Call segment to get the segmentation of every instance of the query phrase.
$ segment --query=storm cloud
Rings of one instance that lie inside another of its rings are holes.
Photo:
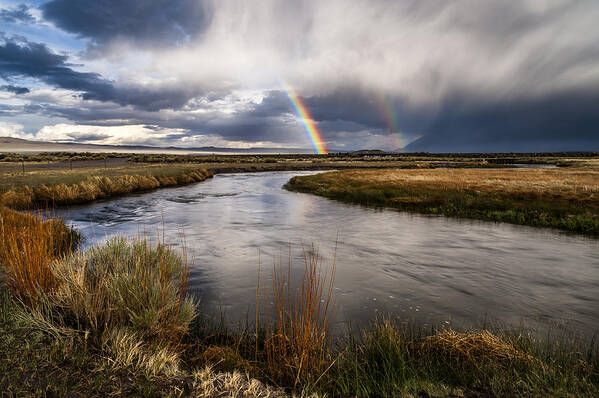
[[[10,85],[2,85],[4,86],[0,86],[0,90],[11,92],[15,94],[26,94],[30,92],[29,88]]]
[[[166,108],[178,108],[182,106],[197,93],[181,85],[165,86],[150,88],[132,85],[128,86],[120,86],[96,73],[90,72],[79,72],[71,68],[67,62],[68,56],[53,53],[44,43],[35,43],[25,40],[18,41],[6,39],[0,47],[0,77],[8,81],[14,81],[24,77],[36,78],[49,85],[65,89],[81,92],[82,98],[88,100],[111,101],[124,106],[129,105],[148,110],[158,110]]]
[[[194,0],[154,0],[134,1],[112,0],[99,0],[91,2],[84,0],[52,0],[41,6],[45,19],[53,22],[60,28],[85,38],[90,38],[95,45],[103,45],[113,40],[129,40],[139,44],[151,46],[181,43],[191,40],[204,30],[210,19],[210,10],[205,2]]]
[[[4,92],[14,94],[10,114],[31,134],[44,127],[33,117],[84,126],[73,138],[108,142],[120,125],[129,132],[118,136],[124,141],[138,129],[140,136],[169,145],[201,145],[203,139],[239,145],[311,146],[300,121],[283,88],[290,85],[307,107],[329,148],[346,150],[372,148],[443,152],[498,151],[599,150],[599,118],[595,109],[599,99],[599,3],[593,0],[453,1],[429,0],[275,1],[246,2],[237,0],[115,1],[51,0],[41,5],[36,15],[56,34],[74,35],[81,44],[79,50],[64,48],[63,41],[49,44],[33,38],[12,36],[0,40],[0,78],[6,81]],[[33,15],[26,5],[7,8],[10,12]],[[26,85],[30,92],[17,92]]]

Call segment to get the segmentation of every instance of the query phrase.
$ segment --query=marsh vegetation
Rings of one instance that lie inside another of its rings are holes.
[[[207,154],[199,155],[98,153],[53,152],[29,154],[17,153],[0,153],[0,205],[21,209],[57,206],[89,202],[98,199],[162,187],[180,185],[201,181],[217,173],[299,170],[362,169],[415,169],[422,170],[442,168],[480,168],[487,169],[506,168],[516,164],[542,164],[555,166],[595,168],[599,167],[596,153],[494,154],[435,154],[421,153],[407,154],[376,151],[361,151],[350,153],[339,153],[326,155],[290,154],[248,155]]]
[[[391,207],[412,212],[479,219],[542,227],[550,227],[590,235],[599,235],[599,171],[594,168],[560,168],[556,169],[484,170],[454,169],[420,170],[359,170],[331,172],[316,175],[293,177],[285,187],[290,190],[312,193],[333,199],[366,205]]]
[[[271,397],[294,395],[347,396],[590,396],[599,395],[599,349],[595,341],[556,331],[541,335],[528,329],[465,329],[416,325],[382,317],[342,333],[332,333],[335,264],[324,264],[314,249],[304,251],[304,271],[298,281],[290,276],[291,264],[279,259],[272,267],[258,267],[254,318],[237,328],[207,318],[189,291],[188,261],[185,251],[177,251],[159,239],[154,243],[141,239],[110,238],[105,244],[78,249],[82,237],[62,220],[53,218],[51,213],[25,214],[0,206],[0,389],[12,395],[64,395],[71,392],[87,396],[126,395],[212,396],[217,395]],[[292,178],[288,185],[290,189],[361,204],[393,207],[410,211],[551,227],[592,235],[599,234],[598,172],[593,157],[543,157],[542,163],[570,166],[557,169],[513,170],[488,168],[507,165],[500,158],[415,156],[369,154],[357,156],[301,156],[182,158],[139,157],[108,168],[92,164],[71,170],[70,157],[30,159],[20,165],[7,157],[0,167],[0,204],[17,209],[76,204],[138,191],[203,181],[215,172],[242,171],[365,168]],[[48,168],[47,160],[64,162]],[[103,161],[82,156],[81,161]]]
[[[85,169],[74,172],[70,171],[33,171],[27,175],[11,174],[0,177],[2,188],[0,192],[0,205],[15,209],[27,209],[60,206],[84,203],[106,198],[164,187],[179,186],[202,181],[212,177],[213,173],[208,170],[189,167],[156,166],[152,167],[135,168],[123,167],[107,169]]]
[[[187,266],[185,253],[178,253],[160,243],[154,246],[141,239],[114,238],[105,245],[78,252],[72,232],[59,221],[3,210],[0,224],[3,228],[0,256],[4,278],[0,294],[0,388],[13,395],[40,395],[77,393],[95,397],[110,394],[201,396],[220,394],[272,397],[288,394],[310,394],[382,396],[458,396],[592,396],[599,393],[599,353],[596,343],[549,335],[545,340],[520,332],[460,331],[449,329],[416,329],[381,318],[359,332],[334,337],[330,332],[329,303],[333,300],[334,264],[323,264],[314,249],[306,251],[303,277],[297,285],[289,280],[289,263],[276,261],[270,272],[261,267],[261,282],[256,288],[257,322],[233,329],[206,321],[187,291]],[[13,261],[15,244],[25,242],[18,262]],[[47,242],[38,250],[29,249],[38,240]],[[28,282],[22,283],[24,273]]]

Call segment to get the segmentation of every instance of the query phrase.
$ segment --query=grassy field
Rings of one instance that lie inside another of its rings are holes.
[[[97,199],[165,186],[181,185],[202,180],[213,173],[308,170],[378,169],[383,168],[403,169],[472,168],[497,169],[506,168],[515,163],[538,163],[558,165],[565,167],[599,168],[599,160],[596,153],[548,154],[403,154],[365,151],[356,153],[344,153],[324,155],[275,155],[198,155],[74,153],[63,152],[31,154],[0,153],[0,203],[10,207],[24,209],[28,208],[88,202]]]
[[[129,175],[151,176],[156,177],[161,176],[174,177],[180,174],[204,168],[196,164],[147,164],[129,163],[126,158],[121,161],[109,164],[105,169],[103,162],[73,162],[73,168],[69,168],[69,163],[51,163],[51,164],[36,162],[25,163],[25,173],[22,172],[21,164],[15,163],[0,163],[0,193],[25,186],[34,187],[63,184],[68,185],[80,183],[90,177],[107,177],[111,178]]]
[[[599,392],[599,350],[596,344],[554,335],[542,341],[523,333],[492,333],[488,331],[416,330],[380,318],[363,331],[338,337],[330,336],[329,304],[334,290],[335,267],[326,267],[309,251],[306,256],[305,273],[296,290],[289,284],[288,264],[276,264],[270,273],[263,273],[256,290],[256,309],[263,308],[255,323],[234,331],[205,321],[192,298],[187,295],[187,264],[185,255],[160,244],[152,247],[143,240],[111,239],[106,245],[75,252],[67,227],[45,227],[58,221],[40,219],[5,209],[0,215],[0,273],[0,390],[11,396],[95,396],[130,395],[139,396],[246,397],[318,396],[443,397],[537,396],[550,397],[597,396]]]
[[[361,170],[332,172],[309,176],[293,177],[285,187],[290,190],[312,193],[334,199],[366,205],[394,207],[403,210],[423,213],[497,221],[541,227],[553,227],[568,231],[591,235],[599,235],[599,170],[592,167],[583,168],[570,167],[556,169],[480,170],[458,169],[414,170]]]
[[[0,162],[0,192],[26,185],[33,187],[42,185],[73,184],[80,182],[91,176],[111,177],[126,175],[163,175],[170,176],[191,170],[202,169],[207,169],[217,173],[298,170],[316,170],[356,168],[379,168],[383,167],[406,168],[465,167],[498,167],[498,165],[477,161],[435,161],[348,159],[339,160],[326,158],[300,159],[279,159],[275,161],[269,158],[248,157],[234,159],[222,158],[208,159],[204,158],[196,162],[170,162],[142,163],[124,158],[115,158],[107,160],[106,168],[103,160],[87,160],[50,162]]]
[[[460,167],[499,167],[483,161],[459,160],[448,161],[442,160],[417,161],[373,160],[366,158],[320,158],[316,156],[293,156],[289,158],[270,158],[258,156],[208,156],[189,158],[181,156],[137,155],[127,158],[120,157],[97,159],[97,154],[81,154],[69,157],[59,154],[28,155],[33,161],[6,161],[14,158],[4,157],[5,161],[0,163],[0,204],[14,209],[25,209],[85,203],[95,200],[135,192],[163,187],[182,185],[202,181],[216,173],[300,170],[319,170],[365,168],[394,167],[407,168]],[[151,163],[138,163],[143,159]]]
[[[43,165],[30,166],[30,171],[18,173],[6,167],[0,175],[0,205],[16,209],[26,209],[66,205],[90,202],[95,200],[163,187],[183,185],[203,181],[214,174],[210,171],[190,165],[132,165],[126,164],[108,168],[86,167],[71,169],[47,167]]]

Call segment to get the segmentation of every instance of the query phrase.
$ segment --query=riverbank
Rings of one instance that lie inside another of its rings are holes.
[[[61,152],[34,154],[0,154],[0,203],[13,208],[24,209],[34,207],[57,206],[88,202],[99,199],[163,187],[182,185],[209,178],[209,174],[285,171],[337,170],[360,169],[416,169],[420,170],[437,169],[503,169],[521,163],[549,165],[553,166],[599,168],[599,162],[595,153],[516,154],[406,154],[366,151],[362,152],[324,155],[290,154],[250,155],[204,155],[75,153]]]
[[[158,163],[138,163],[139,159],[132,161],[126,158],[96,159],[86,160],[86,156],[80,156],[83,160],[69,161],[57,156],[58,163],[31,162],[0,162],[0,205],[20,210],[88,203],[97,200],[160,188],[178,186],[204,181],[215,174],[284,171],[301,171],[343,169],[368,169],[384,167],[425,169],[442,167],[451,168],[490,167],[488,168],[504,167],[477,160],[470,160],[387,161],[358,159],[291,159],[275,160],[268,158],[255,158],[246,156],[236,160],[218,157],[203,163]]]
[[[417,170],[363,170],[330,172],[315,175],[293,177],[285,187],[289,190],[315,194],[336,200],[372,206],[385,206],[407,211],[512,223],[540,227],[550,227],[572,232],[595,236],[599,235],[599,171],[593,168],[560,168],[556,169],[486,170],[457,169]]]
[[[161,244],[152,247],[143,240],[112,239],[106,245],[72,253],[73,245],[63,243],[61,252],[42,242],[72,242],[65,234],[57,235],[42,226],[48,222],[5,209],[1,214],[0,268],[4,276],[0,289],[0,389],[15,395],[102,396],[112,395],[177,396],[242,396],[277,397],[286,394],[326,394],[330,396],[482,397],[495,396],[593,396],[599,393],[599,347],[561,335],[540,340],[524,332],[457,331],[448,329],[417,329],[379,318],[370,328],[333,339],[329,332],[334,268],[322,268],[318,259],[307,252],[305,272],[298,295],[287,301],[293,291],[282,263],[271,272],[263,272],[256,290],[256,307],[262,309],[255,325],[247,324],[236,331],[208,322],[187,292],[187,265],[185,256]],[[275,305],[268,304],[272,295]]]
[[[136,168],[120,167],[108,169],[94,169],[74,172],[68,171],[31,172],[25,176],[4,175],[1,179],[3,184],[0,193],[0,206],[4,206],[14,209],[27,209],[51,207],[86,203],[101,199],[166,187],[179,186],[203,181],[213,176],[213,172],[205,169],[189,167],[175,167],[171,166],[161,167]]]

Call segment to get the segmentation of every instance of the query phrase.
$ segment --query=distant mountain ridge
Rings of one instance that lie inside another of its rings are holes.
[[[18,138],[8,137],[0,137],[0,152],[51,152],[58,151],[81,152],[110,152],[133,153],[137,152],[148,153],[242,153],[249,154],[304,153],[312,153],[312,149],[294,148],[227,148],[210,146],[187,148],[173,146],[165,147],[158,147],[138,145],[114,145],[86,144],[66,142],[55,142],[33,141]]]
[[[438,153],[543,153],[570,152],[586,152],[599,150],[599,143],[596,139],[582,140],[570,140],[565,139],[559,140],[533,140],[529,141],[521,140],[501,140],[499,139],[486,141],[479,139],[474,139],[464,133],[461,135],[426,135],[411,142],[403,148],[402,152],[413,153],[417,152]]]

